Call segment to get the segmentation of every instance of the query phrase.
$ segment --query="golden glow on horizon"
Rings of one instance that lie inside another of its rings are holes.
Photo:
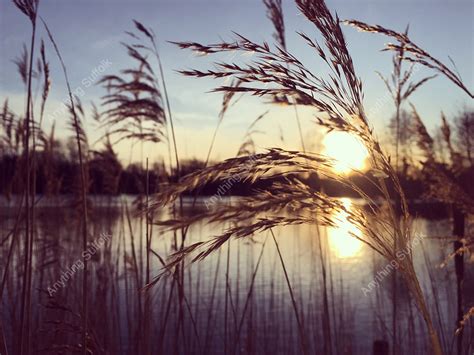
[[[347,173],[351,171],[351,169],[356,169],[360,170],[364,168],[366,159],[368,155],[367,150],[361,142],[354,136],[344,132],[332,132],[325,136],[323,143],[324,145],[324,153],[331,158],[336,160],[334,168],[337,172],[343,173]]]
[[[360,230],[348,220],[348,216],[347,212],[341,211],[334,216],[339,226],[328,228],[328,239],[330,248],[335,255],[340,258],[347,258],[356,256],[361,250],[363,243],[354,236],[360,237],[362,235]],[[349,210],[352,204],[351,200],[347,198],[343,198],[342,201],[344,205]]]

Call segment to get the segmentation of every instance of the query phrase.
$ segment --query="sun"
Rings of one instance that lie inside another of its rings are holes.
[[[359,139],[345,132],[332,132],[325,136],[323,143],[324,145],[324,154],[337,161],[336,162],[334,168],[338,172],[343,173],[347,173],[354,169],[362,170],[365,166],[366,160],[368,156],[368,151]]]

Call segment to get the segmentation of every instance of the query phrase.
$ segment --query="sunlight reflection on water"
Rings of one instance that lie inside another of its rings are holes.
[[[335,227],[328,228],[328,239],[331,251],[339,258],[347,258],[357,256],[362,249],[363,243],[354,236],[361,237],[362,235],[361,231],[353,224],[348,219],[348,213],[344,211],[339,211],[334,216],[339,225]],[[348,198],[343,198],[342,201],[346,209],[350,210],[353,202]]]
[[[325,317],[323,297],[328,297],[332,324],[336,324],[334,335],[338,339],[333,345],[333,353],[346,353],[343,349],[351,349],[351,354],[368,354],[374,340],[389,336],[385,333],[392,321],[391,310],[392,278],[387,276],[372,292],[365,295],[362,290],[388,262],[355,237],[363,237],[363,233],[350,220],[347,212],[338,212],[333,216],[340,222],[333,228],[313,225],[296,225],[273,228],[288,277],[287,282],[275,245],[265,232],[246,238],[231,241],[202,261],[193,263],[188,259],[183,270],[184,277],[183,294],[186,299],[186,315],[191,312],[195,320],[185,319],[182,336],[197,346],[201,338],[208,337],[208,354],[222,354],[224,339],[235,335],[234,327],[242,318],[241,344],[254,343],[256,353],[289,354],[298,350],[297,325],[289,291],[289,283],[296,299],[298,311],[303,315],[312,353],[323,353],[322,339],[326,336],[320,322]],[[108,336],[120,335],[123,339],[122,354],[133,342],[132,332],[137,321],[129,313],[129,304],[137,305],[137,271],[143,273],[146,263],[146,253],[141,251],[146,230],[144,220],[138,215],[131,214],[129,223],[122,207],[123,200],[131,208],[134,197],[122,196],[118,199],[94,199],[94,211],[90,220],[93,239],[104,233],[112,235],[110,244],[100,249],[90,263],[91,284],[96,285],[107,297],[102,298],[101,294],[91,294],[91,304],[99,304],[94,311],[104,319],[117,312],[118,330],[97,325],[94,330]],[[75,210],[65,208],[56,201],[43,200],[38,208],[37,239],[46,241],[55,259],[44,267],[45,273],[44,285],[50,285],[56,281],[63,271],[80,257],[80,228],[76,228]],[[427,237],[423,244],[436,280],[437,294],[444,327],[450,332],[454,332],[455,276],[452,270],[452,263],[442,269],[438,267],[452,247],[450,242]],[[166,316],[165,308],[174,297],[172,277],[164,277],[150,290],[152,319],[157,325],[170,324],[165,330],[163,350],[170,354],[176,346],[175,329],[179,315],[177,302],[171,304],[177,308]],[[231,224],[214,224],[201,221],[189,227],[185,245],[208,240],[224,232]],[[156,256],[164,259],[173,252],[174,232],[163,232],[156,224],[152,229],[151,248]],[[409,329],[412,319],[422,323],[406,288],[400,281],[399,320],[401,329]],[[427,236],[447,235],[450,225],[448,220],[430,220],[419,217],[414,222],[414,231]],[[431,305],[433,300],[425,256],[420,245],[414,249],[414,261],[420,282]],[[424,354],[425,328],[420,325],[411,335],[412,342],[402,345],[411,354]],[[6,231],[12,229],[16,220],[14,204],[3,204],[0,198],[0,228]],[[206,211],[205,199],[198,199],[195,205],[190,197],[184,201],[184,213],[188,218]],[[80,295],[81,277],[73,277],[62,291],[68,301]],[[471,268],[466,268],[466,304],[471,304],[474,294]],[[164,270],[161,261],[157,257],[150,260],[151,277],[158,275]],[[362,204],[360,200],[341,198],[348,211]],[[166,208],[158,212],[155,218],[162,221],[170,218],[171,214]],[[221,203],[232,203],[237,197],[225,198]],[[1,255],[7,255],[9,243],[5,243]],[[117,292],[117,305],[111,301],[113,292]],[[38,309],[39,301],[36,297],[33,301],[33,309]],[[195,322],[199,338],[195,333],[192,322]],[[19,290],[13,299],[21,299]],[[12,301],[5,297],[4,306]]]

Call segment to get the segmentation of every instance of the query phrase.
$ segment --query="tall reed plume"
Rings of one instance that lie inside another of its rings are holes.
[[[337,225],[332,214],[336,211],[342,211],[349,214],[349,218],[363,233],[363,237],[356,236],[388,260],[396,260],[396,252],[407,248],[412,238],[407,202],[396,174],[374,135],[365,114],[362,99],[362,84],[355,71],[338,19],[331,14],[323,1],[296,0],[298,8],[322,35],[324,47],[303,32],[298,34],[316,52],[329,69],[328,79],[314,74],[294,55],[284,48],[278,47],[273,51],[265,41],[260,45],[237,33],[234,41],[205,45],[193,42],[182,42],[176,43],[180,48],[189,49],[199,54],[233,52],[253,54],[252,59],[246,64],[217,62],[212,70],[185,70],[180,72],[186,76],[218,78],[235,78],[243,83],[237,87],[226,85],[217,86],[213,91],[238,92],[269,98],[280,103],[294,103],[314,108],[317,123],[327,129],[350,133],[362,141],[370,153],[370,170],[366,178],[381,194],[385,202],[383,207],[376,203],[363,188],[335,173],[331,159],[318,154],[272,149],[259,155],[249,164],[249,157],[234,158],[189,175],[156,196],[152,209],[173,201],[186,191],[193,191],[207,183],[238,178],[243,181],[252,182],[277,176],[285,178],[286,183],[274,185],[271,191],[258,191],[256,195],[244,199],[235,206],[221,206],[218,211],[207,212],[189,219],[172,220],[159,223],[172,229],[180,228],[201,219],[207,219],[211,222],[234,221],[238,224],[207,242],[201,242],[190,245],[174,255],[167,266],[179,264],[187,254],[195,253],[193,261],[202,259],[218,249],[232,237],[241,238],[278,226],[315,222],[309,211],[318,215],[318,223],[324,225]],[[365,200],[375,218],[369,218],[360,207],[349,212],[340,201],[312,189],[294,179],[294,173],[310,173],[315,171],[320,175],[339,182],[351,188]],[[400,269],[419,307],[428,329],[434,353],[441,354],[441,348],[410,256],[400,261]],[[396,195],[400,200],[399,212],[392,202]],[[280,214],[287,208],[294,212],[290,217]],[[251,216],[256,216],[253,222],[245,222]]]

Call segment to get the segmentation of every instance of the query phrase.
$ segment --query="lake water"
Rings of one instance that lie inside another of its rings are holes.
[[[374,340],[385,340],[393,347],[392,323],[393,271],[369,285],[381,270],[387,270],[388,262],[348,233],[359,233],[342,215],[337,216],[342,222],[336,229],[304,225],[273,229],[281,252],[281,260],[272,236],[267,232],[249,238],[231,241],[202,261],[193,263],[188,258],[186,265],[174,274],[164,276],[147,291],[139,290],[146,284],[146,225],[144,219],[133,213],[132,196],[115,198],[93,198],[90,222],[89,323],[89,346],[96,354],[301,354],[301,342],[310,354],[371,354]],[[81,255],[80,211],[66,199],[45,199],[37,203],[32,298],[32,349],[37,353],[72,353],[80,342],[82,271],[80,267]],[[412,248],[416,269],[445,352],[453,352],[456,315],[456,281],[452,260],[441,268],[452,248],[449,219],[433,220],[417,218],[414,223],[415,236],[419,242]],[[397,277],[397,346],[399,354],[430,354],[425,325],[402,279]],[[13,255],[2,301],[2,320],[8,346],[13,354],[17,353],[21,298],[22,254],[18,252],[23,240],[21,227],[16,236],[18,243],[13,244]],[[150,273],[152,278],[162,272],[162,263],[174,250],[174,240],[181,244],[181,233],[164,232],[157,226],[152,226]],[[0,210],[2,276],[12,241],[7,235],[15,226],[18,201],[2,200]],[[184,244],[206,240],[221,233],[230,226],[198,222],[190,227]],[[464,298],[466,308],[474,303],[472,263],[466,259]],[[202,198],[194,205],[185,198],[184,213],[190,217],[206,208]],[[469,355],[474,348],[474,329],[469,324],[464,331],[464,343]],[[170,218],[170,212],[163,210],[154,219]],[[357,201],[344,199],[348,208]]]

